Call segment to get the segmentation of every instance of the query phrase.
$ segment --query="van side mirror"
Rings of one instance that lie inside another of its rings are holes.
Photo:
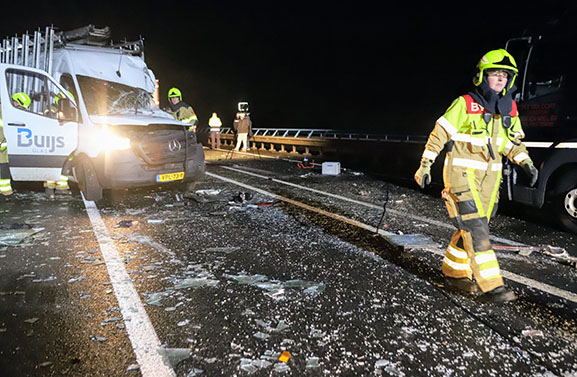
[[[58,102],[58,119],[61,123],[65,121],[72,121],[77,122],[77,111],[76,107],[72,104],[68,98],[60,98]]]

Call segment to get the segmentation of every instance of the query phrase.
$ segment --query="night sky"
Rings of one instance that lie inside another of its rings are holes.
[[[52,1],[22,9],[25,3],[19,2],[3,5],[0,36],[11,36],[52,24],[65,31],[92,24],[98,27],[111,26],[114,40],[145,38],[145,55],[147,63],[160,81],[161,107],[166,107],[166,92],[174,85],[182,90],[185,101],[194,107],[202,124],[206,123],[214,110],[219,114],[225,125],[231,124],[238,101],[250,101],[254,127],[328,128],[396,134],[429,132],[436,118],[441,115],[455,97],[470,90],[476,63],[486,51],[503,47],[508,38],[522,35],[526,29],[544,28],[569,10],[571,1],[549,1],[531,5],[526,2],[429,2],[424,5],[411,1],[393,1],[378,6],[374,3],[356,2],[340,5],[336,2],[241,2],[207,1],[118,3]]]

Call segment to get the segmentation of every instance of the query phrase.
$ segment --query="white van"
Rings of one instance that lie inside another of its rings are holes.
[[[11,175],[14,181],[35,181],[58,180],[61,174],[70,175],[78,184],[86,199],[97,200],[102,198],[104,189],[117,189],[153,185],[169,182],[181,182],[189,189],[204,177],[205,167],[204,151],[194,132],[187,130],[190,125],[176,120],[169,114],[159,109],[153,98],[156,82],[154,74],[145,64],[142,49],[142,41],[111,45],[107,36],[102,39],[101,30],[91,26],[69,32],[57,32],[47,27],[45,35],[39,32],[5,40],[0,49],[0,97]],[[11,99],[12,95],[19,92],[27,94],[31,100],[29,108],[16,107]]]

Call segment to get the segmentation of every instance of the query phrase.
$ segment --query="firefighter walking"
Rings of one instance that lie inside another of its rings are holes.
[[[442,194],[450,217],[457,229],[453,235],[443,260],[442,270],[448,284],[470,292],[477,287],[482,293],[480,300],[490,302],[507,302],[516,299],[514,293],[505,288],[498,262],[489,238],[489,220],[496,214],[502,171],[502,156],[522,167],[529,177],[531,187],[537,182],[538,173],[521,140],[524,136],[515,102],[511,99],[518,70],[514,59],[504,48],[487,52],[477,64],[477,73],[473,80],[474,90],[455,99],[444,115],[438,119],[429,137],[421,160],[421,164],[414,177],[416,182],[423,188],[431,181],[430,167],[444,147],[446,154],[443,173],[444,187]]]

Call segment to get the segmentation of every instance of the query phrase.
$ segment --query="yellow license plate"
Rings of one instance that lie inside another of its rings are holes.
[[[158,175],[156,177],[157,182],[168,182],[173,181],[180,180],[184,178],[184,172],[176,172],[174,173],[170,173],[166,174]]]

